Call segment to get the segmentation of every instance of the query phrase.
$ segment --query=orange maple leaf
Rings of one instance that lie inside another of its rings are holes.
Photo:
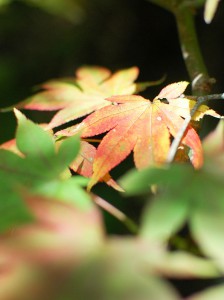
[[[81,141],[81,147],[80,151],[78,155],[73,162],[69,166],[72,170],[85,177],[91,178],[93,174],[93,163],[95,158],[96,152],[96,148],[91,144],[85,141]],[[124,190],[119,186],[117,182],[112,179],[109,173],[108,173],[103,176],[100,181],[103,181],[108,185],[112,187],[118,191],[123,192]]]
[[[170,146],[170,136],[175,137],[182,125],[185,117],[190,115],[190,112],[196,101],[182,97],[182,95],[188,84],[188,82],[183,81],[171,84],[164,88],[152,102],[140,96],[134,95],[114,96],[106,99],[113,104],[98,110],[91,114],[78,125],[59,132],[57,134],[68,135],[72,135],[81,130],[81,137],[88,137],[97,135],[109,131],[102,140],[97,149],[93,165],[93,174],[89,184],[89,190],[101,178],[128,156],[131,151],[134,150],[134,161],[137,168],[141,169],[151,165],[155,165],[162,164],[166,161]],[[189,125],[181,142],[192,150],[191,161],[195,168],[200,168],[203,163],[203,153],[200,138],[194,129]],[[215,117],[220,117],[217,113],[205,105],[201,105],[195,114],[192,119],[198,120],[205,115],[211,115]]]

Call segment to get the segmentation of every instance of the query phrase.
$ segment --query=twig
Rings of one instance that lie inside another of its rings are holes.
[[[182,127],[181,127],[173,141],[170,148],[167,159],[167,163],[171,163],[173,161],[179,146],[187,128],[191,120],[191,119],[200,106],[208,101],[216,99],[224,99],[224,93],[220,94],[215,94],[203,96],[199,96],[197,97],[193,96],[190,98],[194,98],[196,101],[195,105],[194,106],[190,112],[190,116],[184,120]]]
[[[178,31],[180,44],[183,58],[192,84],[192,93],[197,96],[204,95],[211,93],[211,87],[215,80],[209,77],[208,73],[201,51],[196,31],[194,17],[191,7],[184,6],[184,1],[182,1],[183,4],[178,6],[174,12],[176,18],[176,22]]]
[[[201,5],[202,3],[196,0],[192,1],[186,0],[147,0],[162,7],[168,10],[175,16],[176,22],[182,54],[183,59],[185,63],[190,79],[192,83],[192,93],[197,96],[204,95],[211,93],[211,88],[215,81],[214,79],[209,77],[208,73],[201,51],[196,30],[194,18],[194,8]]]
[[[120,221],[134,234],[138,233],[138,228],[137,224],[122,212],[111,204],[102,198],[96,195],[94,195],[93,198],[94,202],[103,209],[112,215],[117,219]]]

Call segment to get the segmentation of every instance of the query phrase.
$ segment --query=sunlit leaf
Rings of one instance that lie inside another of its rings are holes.
[[[43,85],[44,91],[36,94],[28,99],[17,104],[16,107],[19,108],[39,110],[48,110],[50,111],[59,110],[52,119],[48,126],[49,129],[59,126],[67,122],[77,119],[105,106],[111,105],[111,102],[105,100],[105,98],[115,95],[119,95],[132,94],[136,91],[137,87],[135,83],[133,83],[137,78],[139,71],[137,67],[134,67],[118,71],[113,74],[107,69],[102,67],[89,67],[88,66],[79,68],[76,72],[76,77],[70,80],[65,81],[61,80],[55,80],[47,82]],[[11,107],[7,108],[1,110],[6,111],[12,109]]]
[[[89,86],[93,85],[97,85],[100,84],[111,76],[111,71],[106,68],[97,66],[82,66],[84,67],[80,67],[76,72],[76,76],[78,80],[78,82],[84,91],[84,89],[81,83],[85,82],[89,84]]]
[[[93,175],[89,184],[90,189],[96,182],[128,156],[133,149],[134,153],[134,161],[137,168],[141,169],[151,165],[161,165],[166,161],[170,146],[170,136],[175,137],[184,122],[183,117],[190,116],[191,106],[194,101],[183,98],[178,98],[184,91],[188,83],[186,82],[180,82],[169,85],[161,91],[157,97],[152,102],[140,96],[133,95],[127,96],[116,96],[106,99],[114,104],[98,110],[90,115],[79,125],[58,132],[59,135],[73,135],[80,131],[82,137],[88,137],[100,134],[109,131],[98,146],[93,165]],[[182,140],[183,144],[191,148],[192,152],[190,158],[195,168],[200,168],[203,163],[203,154],[200,139],[193,128],[189,126]],[[202,106],[197,113],[197,120],[206,114],[218,116],[215,112],[206,106]],[[167,96],[165,103],[163,98]]]

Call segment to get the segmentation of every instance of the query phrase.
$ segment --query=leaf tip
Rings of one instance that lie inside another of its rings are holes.
[[[26,120],[26,119],[25,115],[21,113],[18,109],[14,108],[13,110],[16,117],[18,121],[22,121]]]
[[[90,192],[94,185],[96,185],[96,184],[98,181],[96,178],[92,177],[89,182],[87,186],[87,192]]]

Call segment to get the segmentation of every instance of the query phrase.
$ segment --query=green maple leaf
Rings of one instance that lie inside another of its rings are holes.
[[[59,149],[56,149],[53,137],[47,132],[42,129],[39,125],[35,124],[29,120],[17,110],[15,111],[18,121],[18,125],[16,134],[17,154],[5,149],[0,149],[0,180],[1,178],[0,192],[1,196],[0,207],[1,220],[0,225],[0,230],[4,230],[18,224],[32,220],[32,216],[28,210],[22,196],[28,192],[46,196],[61,200],[73,202],[78,206],[84,209],[89,207],[91,202],[88,195],[82,190],[82,186],[87,183],[85,179],[80,177],[71,177],[66,175],[69,165],[77,155],[79,151],[79,136],[67,139],[60,145]]]

